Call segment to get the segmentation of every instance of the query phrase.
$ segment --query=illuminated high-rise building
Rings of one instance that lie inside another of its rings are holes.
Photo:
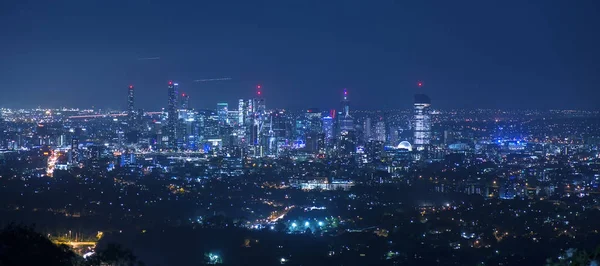
[[[189,105],[189,101],[190,99],[189,94],[183,93],[181,95],[181,109],[186,110],[190,109]]]
[[[132,85],[130,85],[128,89],[128,94],[127,109],[128,115],[130,118],[130,120],[133,116],[134,112],[134,86]]]
[[[199,131],[202,139],[211,139],[218,138],[219,134],[218,116],[213,110],[198,110],[197,118],[199,126]]]
[[[378,141],[384,142],[386,141],[386,137],[385,122],[381,119],[375,123],[375,130],[374,139]]]
[[[356,140],[355,131],[351,130],[349,131],[342,131],[339,140],[339,145],[340,155],[345,156],[351,156],[355,154],[356,150]]]
[[[266,121],[266,109],[265,100],[262,96],[261,85],[257,85],[257,97],[252,100],[252,126],[250,131],[251,139],[250,143],[253,147],[255,156],[262,156],[264,148],[262,140],[264,139],[265,130],[264,126]]]
[[[79,148],[78,150],[79,145],[79,141],[78,137],[74,136],[71,141],[71,145],[70,156],[71,154],[70,162],[73,163],[77,163],[79,160]]]
[[[137,127],[136,122],[137,115],[134,108],[134,86],[129,84],[128,91],[127,108],[128,124],[130,131],[135,131],[136,127]]]
[[[427,95],[423,94],[416,94],[415,97],[413,115],[414,145],[417,150],[423,150],[430,144],[431,134],[431,123],[430,110],[431,100]]]
[[[322,118],[322,122],[323,130],[325,136],[325,140],[326,144],[329,144],[334,138],[334,124],[333,119],[331,116],[327,116]]]
[[[354,131],[354,120],[350,115],[349,111],[350,109],[350,105],[349,107],[350,102],[348,98],[348,92],[345,88],[344,91],[342,103],[342,112],[338,119],[339,119],[339,126],[340,130],[339,133],[350,131]]]
[[[183,141],[183,147],[187,150],[197,150],[199,147],[200,134],[199,121],[196,120],[197,115],[194,111],[190,110],[186,110],[184,111],[180,111],[180,117],[179,122],[182,126],[180,128],[182,132],[181,133]]]
[[[239,99],[238,104],[238,117],[237,121],[239,125],[243,125],[244,124],[245,114],[245,103],[243,99]]]
[[[233,110],[229,109],[227,115],[227,122],[230,126],[234,127],[238,127],[239,124],[238,123],[239,112],[237,110]]]
[[[177,92],[178,84],[170,81],[168,83],[168,99],[167,118],[168,116],[166,135],[168,139],[167,144],[168,149],[176,149],[177,145],[177,137],[176,139],[177,134],[178,122],[177,101],[177,97],[178,93]]]
[[[370,117],[366,117],[364,121],[363,138],[365,142],[369,142],[367,141],[371,140],[372,134],[372,126],[371,119]]]
[[[312,108],[303,113],[302,113],[296,117],[294,135],[296,141],[306,142],[307,137],[312,133],[319,134],[323,132],[323,129],[321,117],[321,113],[317,108]]]
[[[221,126],[224,126],[229,124],[228,119],[228,103],[217,103],[217,112],[219,119],[218,118],[220,127]]]
[[[308,109],[305,115],[307,119],[307,128],[309,132],[323,133],[322,132],[322,121],[321,119],[322,115],[319,109],[315,108],[310,108],[312,109]]]
[[[283,111],[279,111],[274,114],[276,117],[272,120],[274,135],[276,139],[277,143],[277,154],[289,146],[290,142],[291,130],[291,126],[288,122],[288,118]]]

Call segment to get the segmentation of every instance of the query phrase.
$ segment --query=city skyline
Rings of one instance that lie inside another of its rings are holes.
[[[600,135],[600,67],[599,0],[556,1],[478,0],[280,1],[212,1],[184,0],[160,1],[0,0],[0,154],[0,266],[46,265],[77,266],[120,265],[358,265],[600,265]]]
[[[276,2],[227,4],[219,3],[178,3],[162,4],[131,2],[94,4],[66,1],[57,3],[4,2],[1,22],[6,26],[0,32],[9,41],[0,44],[0,91],[10,96],[0,102],[3,107],[95,107],[121,109],[125,105],[116,99],[125,85],[134,84],[139,106],[145,109],[157,109],[166,106],[157,96],[163,94],[165,80],[176,80],[191,98],[191,107],[201,108],[225,101],[232,105],[236,99],[251,97],[255,84],[263,84],[272,105],[281,108],[331,107],[341,89],[348,88],[356,99],[355,109],[395,109],[410,106],[413,94],[421,91],[434,99],[445,99],[436,104],[438,108],[597,109],[598,79],[591,70],[598,69],[599,53],[596,48],[599,40],[592,26],[599,20],[592,12],[598,4],[594,1],[581,1],[576,5],[558,2],[541,5],[511,1],[496,3],[465,2],[399,3],[385,2],[364,6],[357,2],[284,5]],[[178,15],[168,19],[162,17],[163,11]],[[425,82],[421,90],[414,85],[417,80]]]

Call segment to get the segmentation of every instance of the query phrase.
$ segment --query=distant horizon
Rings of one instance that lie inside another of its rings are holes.
[[[434,111],[458,111],[465,110],[506,111],[537,111],[541,112],[560,111],[577,111],[600,112],[600,107],[595,109],[589,108],[550,108],[546,109],[536,108],[479,108],[475,107],[471,108],[436,108],[432,103],[431,110]],[[26,107],[12,107],[4,105],[0,105],[0,109],[4,109],[19,110],[19,109],[28,110],[40,109],[44,110],[51,109],[49,110],[68,109],[91,110],[97,111],[101,110],[106,111],[120,111],[125,112],[126,108],[99,107],[95,106],[81,107],[71,106],[49,107],[44,106]],[[364,108],[352,108],[352,104],[350,113],[357,112],[377,112],[400,111],[407,111],[412,112],[412,106],[403,108],[372,109]],[[331,110],[340,110],[340,108],[328,108],[316,107],[296,108],[274,107],[269,107],[267,104],[267,110],[283,110],[295,112],[308,110],[309,109],[317,109],[321,112],[327,112]],[[190,110],[216,110],[216,102],[214,108],[206,107],[196,107],[192,106]],[[152,109],[140,108],[136,108],[136,110],[141,109],[145,111],[159,111],[167,108],[166,107],[161,107]],[[229,107],[234,107],[234,105],[227,102]],[[234,108],[229,108],[232,110],[237,110],[237,104]]]
[[[373,107],[373,103],[361,102],[353,93],[358,89],[351,89],[350,96],[350,101],[351,109],[366,110],[383,110],[404,109],[399,106],[407,106],[403,108],[409,108],[412,103],[414,94],[424,94],[429,96],[432,100],[432,108],[441,110],[458,109],[491,109],[514,110],[600,110],[600,105],[578,107],[572,106],[564,106],[556,105],[548,107],[533,107],[529,108],[521,107],[500,107],[498,102],[491,106],[478,105],[477,101],[470,103],[470,105],[461,107],[457,106],[449,106],[448,101],[440,101],[428,94],[427,87],[423,88],[418,88],[415,80],[412,93],[402,99],[402,103],[395,107],[391,107],[388,105],[382,105],[380,109]],[[136,90],[135,99],[135,105],[138,106],[140,97],[144,103],[140,104],[142,109],[161,108],[165,108],[167,104],[167,90],[165,84],[163,99],[165,103],[162,107],[151,103],[162,97],[153,97],[153,101],[149,102],[148,99],[149,95],[145,91],[139,92],[139,88],[132,83],[124,85],[120,95],[112,98],[111,102],[120,101],[121,108],[114,105],[104,104],[101,109],[117,109],[126,107],[127,87],[133,84]],[[211,103],[206,104],[207,100],[202,98],[203,92],[197,92],[189,86],[186,91],[186,85],[180,86],[179,92],[190,95],[190,104],[192,108],[199,109],[205,109],[197,107],[211,105]],[[333,104],[327,109],[334,109],[339,106],[342,98],[341,93],[345,87],[337,89],[328,89],[326,94]],[[214,101],[214,105],[220,102],[225,102],[231,105],[236,105],[239,98],[245,100],[255,98],[254,89],[251,87],[245,90],[244,97],[235,98],[228,101],[223,99]],[[25,103],[21,104],[14,101],[8,102],[0,102],[0,108],[22,108],[20,107],[12,107],[21,105],[25,108],[36,108],[44,104],[39,104]],[[300,103],[296,103],[289,107],[274,107],[274,109],[294,109],[325,108],[309,104]],[[282,96],[279,91],[270,90],[266,87],[267,92],[262,95],[267,101],[267,107],[273,106],[273,101],[269,99],[269,93],[275,92],[275,96]],[[76,104],[60,104],[61,109],[64,106],[76,106]],[[63,101],[62,97],[57,97],[52,100],[59,102]],[[88,105],[88,107],[74,107],[87,109],[97,105]],[[225,92],[226,95],[231,96],[231,92]],[[300,105],[307,106],[302,108]],[[59,107],[48,107],[51,108],[59,108]],[[195,101],[201,101],[201,104]],[[222,79],[215,79],[219,81]],[[335,97],[337,93],[338,98]]]

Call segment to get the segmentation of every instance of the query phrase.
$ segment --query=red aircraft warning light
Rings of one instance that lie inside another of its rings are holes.
[[[168,84],[171,85],[172,85],[172,81],[169,81]]]
[[[421,82],[419,82],[417,83],[418,87],[422,87],[423,83]]]
[[[129,85],[129,89],[133,89],[133,85]]]

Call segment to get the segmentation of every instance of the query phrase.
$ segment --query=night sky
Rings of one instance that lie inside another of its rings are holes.
[[[354,1],[297,1],[289,0],[267,1],[157,1],[102,1],[98,0],[54,1],[1,0],[0,8],[0,106],[9,107],[100,107],[125,108],[127,88],[132,83],[136,88],[137,107],[156,110],[167,105],[167,80],[178,81],[182,90],[191,96],[191,106],[197,108],[215,108],[218,101],[226,101],[233,105],[241,98],[253,97],[255,85],[261,83],[268,107],[295,108],[338,108],[343,88],[348,88],[353,109],[393,109],[410,107],[417,81],[424,81],[422,91],[430,96],[435,108],[599,108],[600,92],[600,0],[482,1],[392,1],[388,0]],[[193,79],[232,78],[227,81],[193,83]]]

